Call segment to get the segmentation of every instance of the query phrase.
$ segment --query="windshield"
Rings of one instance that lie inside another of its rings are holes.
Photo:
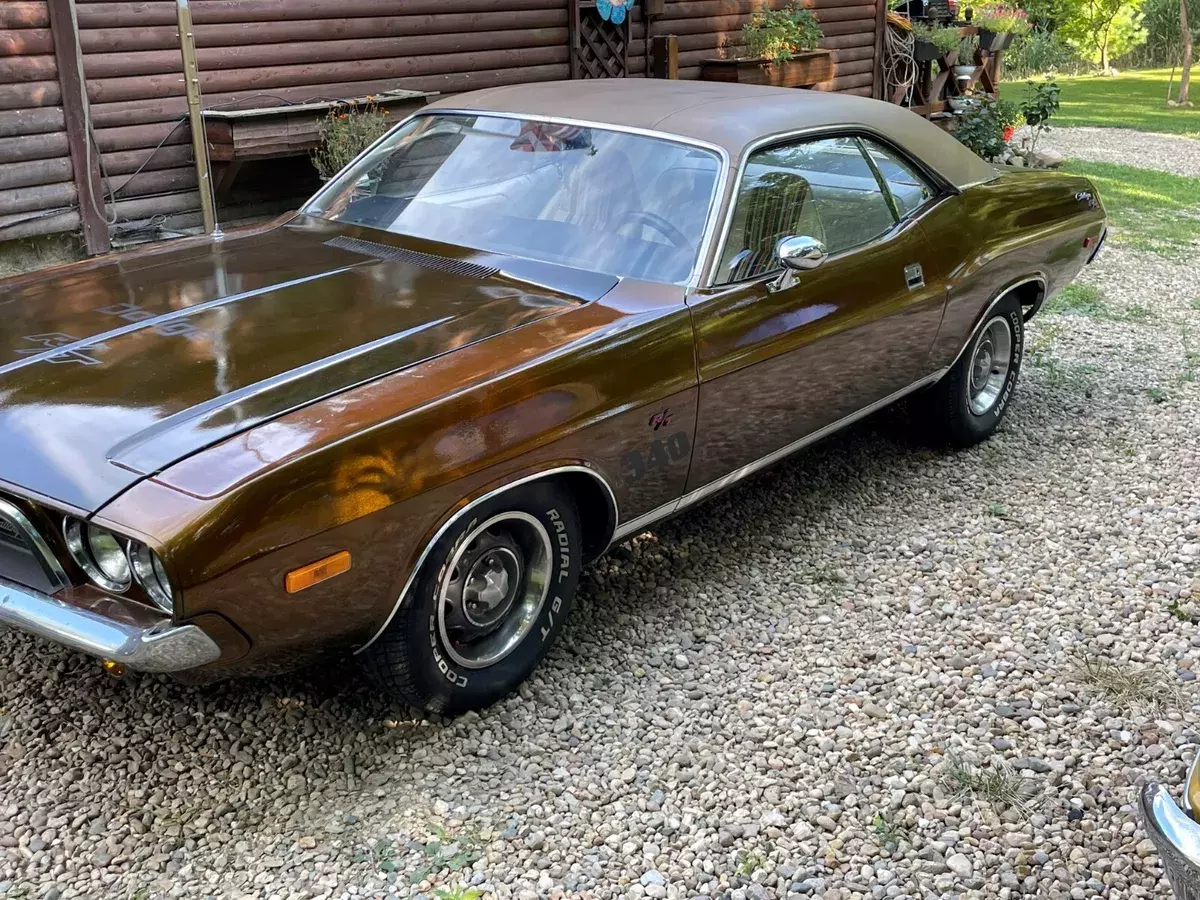
[[[616,276],[680,284],[686,282],[695,265],[721,165],[716,153],[683,143],[614,131],[494,116],[443,114],[419,116],[405,123],[334,180],[302,212],[327,219],[497,253],[520,256]]]

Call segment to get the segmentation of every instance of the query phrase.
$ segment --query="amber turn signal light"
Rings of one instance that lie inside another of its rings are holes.
[[[286,575],[285,584],[288,593],[295,593],[315,585],[347,571],[351,568],[351,554],[346,551],[342,551],[290,572]]]

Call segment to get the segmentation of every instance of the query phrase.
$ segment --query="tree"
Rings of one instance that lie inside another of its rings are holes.
[[[1183,51],[1181,67],[1181,76],[1178,94],[1178,103],[1182,106],[1188,104],[1188,95],[1190,83],[1190,69],[1192,64],[1193,48],[1192,35],[1189,25],[1187,5],[1187,0],[1180,0],[1180,32],[1183,38]]]
[[[1146,34],[1141,21],[1142,0],[1062,0],[1059,9],[1059,34],[1084,57],[1098,64],[1106,74],[1111,72],[1111,60],[1133,49],[1145,40]]]

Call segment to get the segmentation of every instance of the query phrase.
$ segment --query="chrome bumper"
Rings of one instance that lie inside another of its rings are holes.
[[[1140,796],[1140,807],[1147,831],[1158,852],[1177,900],[1200,900],[1200,826],[1178,807],[1164,787],[1152,783],[1145,786]]]
[[[166,618],[149,625],[119,621],[65,602],[0,578],[0,626],[7,625],[88,654],[120,663],[132,669],[150,672],[169,672],[190,669],[218,660],[220,648],[204,631],[193,625],[174,626]]]

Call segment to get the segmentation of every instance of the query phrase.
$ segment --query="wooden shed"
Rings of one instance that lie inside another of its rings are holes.
[[[780,8],[786,0],[639,0],[622,32],[605,32],[590,0],[190,0],[205,109],[283,107],[308,101],[358,97],[395,89],[447,93],[528,81],[600,76],[637,77],[666,72],[665,60],[653,58],[668,46],[677,48],[677,77],[698,78],[701,60],[736,49],[742,25],[764,2]],[[90,253],[104,251],[114,230],[195,224],[199,202],[188,126],[175,3],[170,0],[11,0],[0,4],[0,240],[79,230]],[[818,17],[834,62],[833,77],[817,88],[878,96],[885,0],[806,0]],[[231,201],[233,215],[269,210],[270,198],[254,196]]]

